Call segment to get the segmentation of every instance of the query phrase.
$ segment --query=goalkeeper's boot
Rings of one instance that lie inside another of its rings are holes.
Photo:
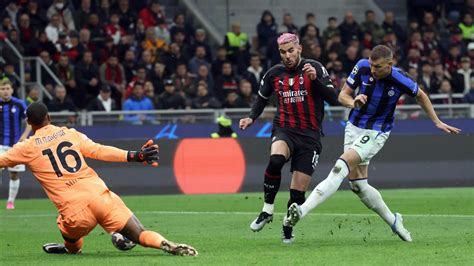
[[[51,254],[63,254],[68,253],[68,252],[64,244],[52,243],[46,243],[48,244],[44,244],[42,248],[43,248],[44,252]]]
[[[164,252],[179,256],[196,256],[199,254],[198,253],[195,248],[185,244],[177,244],[167,240],[163,240],[161,243],[160,250],[161,248]]]
[[[403,219],[401,214],[399,213],[394,213],[395,217],[395,221],[394,222],[391,226],[392,231],[400,237],[403,241],[412,242],[412,238],[410,232],[404,227],[403,223]]]
[[[293,227],[290,222],[289,218],[286,215],[283,220],[282,231],[282,242],[285,244],[289,244],[293,243],[294,239],[293,231]]]
[[[273,215],[266,212],[262,211],[259,215],[250,225],[250,229],[255,232],[262,230],[265,225],[265,224],[270,223],[273,221]]]
[[[289,218],[288,216],[289,223],[293,226],[295,226],[301,218],[302,217],[302,213],[301,208],[297,203],[292,203],[294,204],[291,204],[288,210]]]

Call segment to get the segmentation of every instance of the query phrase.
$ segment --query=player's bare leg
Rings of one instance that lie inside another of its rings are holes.
[[[15,200],[19,190],[20,182],[19,176],[18,172],[9,171],[10,178],[9,187],[9,195],[6,206],[6,209],[13,209],[15,208],[14,203]]]
[[[166,252],[174,255],[185,256],[197,256],[198,252],[192,247],[188,245],[184,244],[179,244],[172,242],[168,240],[158,233],[151,231],[147,231],[141,223],[136,216],[133,215],[128,221],[124,228],[119,232],[121,234],[132,241],[141,245],[145,247],[149,247],[153,248],[160,249]]]
[[[305,202],[305,193],[312,177],[304,173],[298,171],[294,171],[292,177],[290,188],[290,198],[287,207],[289,208],[292,204],[301,205]],[[289,219],[290,215],[289,211],[285,217],[284,216],[282,229],[283,235],[282,242],[288,244],[294,242],[293,228],[292,224]]]
[[[412,240],[410,232],[404,227],[402,215],[398,213],[392,213],[384,201],[379,191],[373,187],[368,183],[368,165],[359,165],[353,170],[349,176],[350,183],[352,191],[357,195],[358,195],[360,199],[367,207],[375,212],[391,227],[393,232],[399,236],[403,241],[411,242]]]
[[[262,230],[265,224],[269,223],[273,221],[274,204],[274,200],[279,189],[281,181],[281,170],[286,162],[290,155],[290,150],[286,142],[282,140],[278,140],[273,142],[271,146],[271,153],[268,165],[265,171],[264,180],[264,205],[261,212],[253,222],[250,225],[251,230],[255,232]]]

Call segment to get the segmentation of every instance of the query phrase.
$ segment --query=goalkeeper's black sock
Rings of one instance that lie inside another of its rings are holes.
[[[65,240],[64,243],[66,249],[69,254],[76,254],[80,252],[82,248],[83,244],[83,238],[80,238],[80,239],[74,242],[69,242]]]
[[[265,211],[270,214],[273,213],[273,204],[277,193],[278,193],[281,181],[281,170],[286,161],[285,156],[277,154],[278,155],[271,155],[270,160],[265,172],[264,183],[264,201],[265,203],[263,211]]]

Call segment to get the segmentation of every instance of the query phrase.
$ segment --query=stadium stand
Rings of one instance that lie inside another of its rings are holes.
[[[137,102],[132,90],[140,82],[153,106],[153,115],[165,109],[220,108],[248,107],[248,99],[253,99],[260,75],[279,60],[275,39],[281,33],[289,31],[300,33],[304,57],[318,60],[325,65],[337,88],[341,87],[352,67],[359,59],[366,57],[373,46],[382,43],[392,48],[396,57],[396,64],[414,78],[423,90],[429,94],[435,104],[464,106],[467,116],[473,116],[466,104],[473,102],[474,84],[474,30],[473,17],[474,1],[466,1],[462,6],[456,1],[435,1],[422,5],[425,1],[407,1],[408,16],[400,18],[400,14],[384,9],[380,1],[376,1],[383,9],[349,12],[337,13],[327,19],[327,25],[321,24],[320,14],[307,12],[305,25],[295,25],[295,14],[288,13],[275,15],[269,10],[259,10],[254,17],[254,32],[228,17],[228,29],[222,32],[220,43],[216,44],[211,36],[193,16],[197,12],[191,12],[175,1],[83,0],[17,1],[2,1],[0,16],[0,75],[9,77],[15,85],[15,95],[26,99],[28,103],[40,100],[57,109],[62,106],[67,123],[92,124],[93,115],[88,114],[88,110],[107,112],[114,110],[130,110],[123,103]],[[253,90],[244,94],[238,87],[242,80],[249,80]],[[172,93],[166,90],[165,81],[171,81],[174,88]],[[411,99],[401,98],[399,104],[409,106]],[[62,95],[62,88],[66,89],[64,100],[58,102],[58,95]],[[416,111],[407,111],[407,118],[416,117]],[[400,8],[394,9],[393,1],[388,1],[387,6],[397,12]],[[218,114],[210,110],[210,118]],[[450,112],[456,117],[455,106]],[[79,119],[72,119],[70,114],[74,114]],[[110,108],[112,99],[115,107]]]

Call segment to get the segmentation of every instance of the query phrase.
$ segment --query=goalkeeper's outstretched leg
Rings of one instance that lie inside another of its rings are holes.
[[[145,247],[149,247],[163,250],[163,251],[174,255],[183,256],[197,256],[198,252],[191,246],[184,244],[179,244],[168,240],[158,233],[156,232],[146,230],[136,216],[133,215],[128,221],[124,228],[118,233],[120,233],[132,241],[141,245]]]

